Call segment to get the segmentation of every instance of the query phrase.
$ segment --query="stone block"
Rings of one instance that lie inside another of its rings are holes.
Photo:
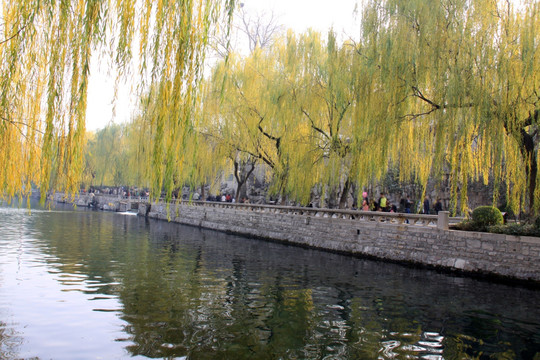
[[[463,259],[456,259],[454,263],[454,267],[457,269],[464,270],[468,267],[469,267],[469,262]]]
[[[521,240],[522,239],[518,236],[510,235],[505,235],[505,241],[508,242],[520,242]]]
[[[520,242],[529,244],[534,245],[536,245],[540,247],[540,237],[533,237],[523,236],[519,238]]]
[[[480,249],[481,247],[481,241],[476,239],[469,239],[466,241],[467,247],[467,248],[474,249]]]
[[[449,217],[450,213],[447,211],[441,211],[438,213],[437,222],[437,228],[440,230],[448,230],[449,228]]]
[[[492,251],[494,250],[494,246],[493,242],[489,241],[483,241],[482,244],[481,248],[484,250]]]
[[[519,253],[521,252],[522,244],[519,242],[509,242],[506,247],[507,251],[508,252]]]

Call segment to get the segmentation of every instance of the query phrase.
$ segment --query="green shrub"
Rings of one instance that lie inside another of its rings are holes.
[[[466,231],[479,231],[478,228],[472,220],[465,220],[459,223],[450,225],[451,230],[452,229]]]
[[[503,234],[519,236],[529,236],[540,237],[540,228],[538,228],[532,224],[522,224],[512,223],[514,224],[502,225],[496,225],[488,227],[488,232]]]
[[[491,206],[481,206],[477,208],[472,212],[472,220],[474,224],[480,228],[484,228],[495,225],[500,225],[504,223],[503,215],[498,208]]]
[[[461,222],[450,226],[451,229],[466,231],[474,231],[495,233],[518,236],[527,236],[540,237],[540,217],[535,220],[534,223],[518,223],[504,224],[502,213],[496,208],[489,206],[483,206],[474,210],[472,214],[472,219],[468,219]]]

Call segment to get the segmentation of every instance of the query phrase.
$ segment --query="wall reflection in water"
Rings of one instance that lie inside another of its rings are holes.
[[[367,260],[235,236],[131,216],[78,210],[79,211],[34,213],[26,223],[24,233],[12,237],[13,241],[32,242],[32,255],[46,262],[46,269],[59,284],[60,291],[84,294],[84,301],[105,318],[118,318],[118,332],[110,333],[115,343],[127,350],[125,356],[170,357],[197,359],[264,359],[425,358],[429,359],[487,357],[532,359],[540,350],[540,291]],[[0,324],[0,347],[5,353],[15,341],[16,326]],[[13,246],[0,241],[0,252],[13,251]],[[9,306],[2,305],[2,311],[9,311]],[[5,285],[0,276],[0,289]],[[17,352],[17,345],[10,351]]]

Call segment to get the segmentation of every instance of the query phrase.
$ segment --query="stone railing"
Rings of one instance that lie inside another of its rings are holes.
[[[413,226],[436,227],[443,229],[448,229],[448,225],[452,223],[457,223],[463,220],[463,218],[457,217],[450,217],[448,212],[443,211],[435,215],[396,213],[372,211],[362,211],[356,210],[301,207],[259,204],[248,204],[224,202],[218,202],[179,200],[170,203],[200,207],[230,209],[250,212],[284,214],[299,215],[314,217],[329,218],[336,218],[354,220],[361,222],[397,224]],[[98,194],[96,196],[103,202],[143,202],[148,203],[148,198],[142,198],[138,196],[133,196],[125,197],[118,195]],[[87,198],[90,194],[80,194],[79,199]],[[166,204],[164,199],[159,199],[158,203]]]
[[[460,222],[464,218],[454,217],[449,217],[449,212],[442,211],[437,215],[413,214],[383,212],[373,211],[364,211],[340,209],[334,209],[303,207],[282,206],[255,204],[247,204],[223,202],[191,201],[183,201],[178,202],[183,205],[200,206],[210,208],[234,209],[240,211],[244,211],[266,213],[301,215],[315,217],[348,219],[363,222],[385,223],[392,224],[399,224],[415,226],[438,227],[442,229],[448,229],[448,224]]]

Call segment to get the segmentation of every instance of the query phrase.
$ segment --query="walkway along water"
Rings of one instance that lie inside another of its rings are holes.
[[[268,239],[304,246],[394,261],[413,263],[453,270],[499,276],[540,283],[540,238],[497,234],[448,230],[448,224],[457,220],[449,217],[447,212],[441,212],[437,215],[402,214],[331,209],[194,201],[182,201],[170,204],[159,202],[151,204],[142,199],[126,199],[105,195],[80,195],[72,202],[79,206],[86,206],[94,200],[104,210],[121,211],[136,210],[142,216],[227,232]],[[54,194],[53,201],[66,202],[64,194]]]

